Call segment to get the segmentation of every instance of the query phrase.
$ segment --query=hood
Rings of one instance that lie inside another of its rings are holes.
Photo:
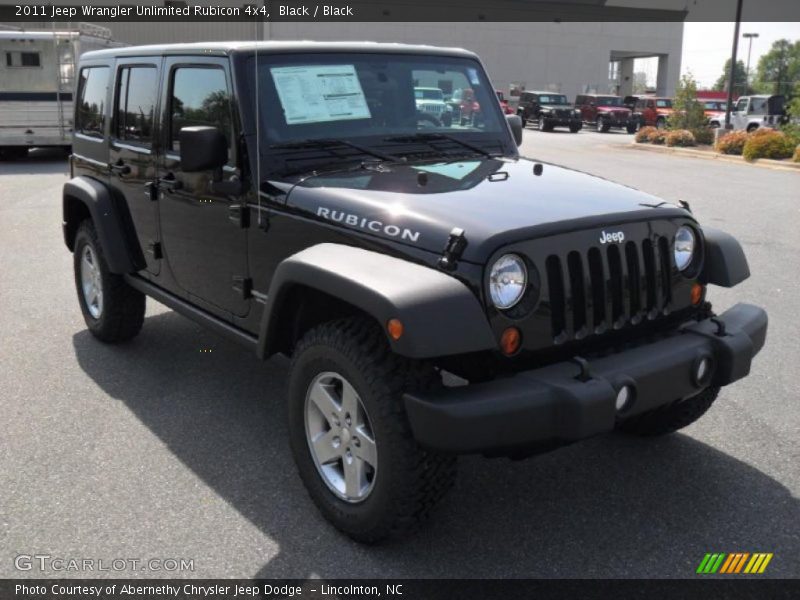
[[[599,105],[597,107],[597,111],[603,111],[619,113],[630,113],[630,109],[624,106]]]
[[[461,259],[481,264],[503,244],[561,231],[671,216],[689,216],[688,212],[651,195],[591,175],[545,163],[540,175],[534,175],[534,162],[526,159],[478,159],[455,162],[408,165],[389,165],[315,175],[303,179],[292,188],[285,202],[291,209],[310,218],[334,223],[357,232],[439,253],[445,248],[451,231],[455,228],[463,229],[468,243]]]

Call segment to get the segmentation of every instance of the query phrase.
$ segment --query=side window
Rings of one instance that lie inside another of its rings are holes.
[[[79,83],[75,130],[90,136],[102,138],[104,134],[106,94],[109,75],[109,67],[88,67],[81,69]]]
[[[741,112],[745,112],[747,108],[748,99],[744,98],[739,100],[736,105],[735,110]]]
[[[11,67],[41,67],[40,52],[31,52],[9,51],[6,54],[6,66]]]
[[[647,108],[654,109],[655,107],[655,101],[653,100],[648,100],[647,103]]]
[[[170,104],[170,150],[179,152],[179,132],[182,127],[204,125],[217,127],[225,134],[230,148],[232,135],[231,102],[224,69],[219,68],[181,67],[174,70],[172,82],[172,94]]]
[[[120,69],[117,89],[114,126],[116,138],[123,141],[141,144],[147,147],[152,147],[154,117],[157,91],[158,87],[157,69],[153,67],[135,66]]]

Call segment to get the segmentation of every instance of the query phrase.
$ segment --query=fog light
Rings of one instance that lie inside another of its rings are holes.
[[[633,396],[633,390],[630,385],[625,384],[621,387],[617,393],[615,404],[616,411],[622,411],[628,407],[632,400]]]
[[[705,382],[709,375],[711,370],[711,362],[709,358],[705,357],[697,362],[695,366],[695,372],[694,374],[696,383],[701,384]]]

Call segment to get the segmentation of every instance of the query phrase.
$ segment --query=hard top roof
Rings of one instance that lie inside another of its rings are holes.
[[[153,55],[226,55],[238,52],[249,53],[257,50],[264,53],[335,53],[339,52],[368,53],[415,54],[477,58],[474,53],[458,48],[445,48],[426,45],[412,45],[396,43],[358,42],[271,41],[266,42],[244,41],[231,41],[229,42],[209,42],[131,46],[120,48],[100,50],[86,53],[82,56],[82,60]]]

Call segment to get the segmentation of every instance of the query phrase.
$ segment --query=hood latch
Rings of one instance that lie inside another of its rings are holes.
[[[464,230],[460,228],[453,228],[450,233],[448,240],[442,255],[437,264],[444,270],[453,271],[456,267],[457,261],[461,256],[468,243],[464,234]]]

